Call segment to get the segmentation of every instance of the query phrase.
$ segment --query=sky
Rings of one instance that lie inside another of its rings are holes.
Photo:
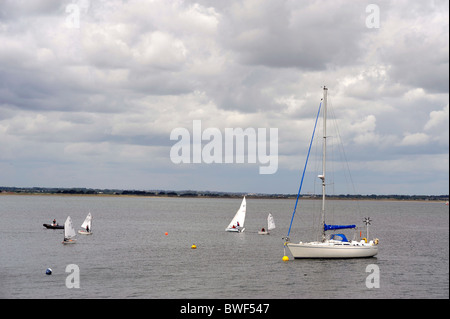
[[[152,190],[156,189],[297,194],[324,84],[328,89],[328,102],[339,128],[338,135],[327,134],[327,141],[341,137],[354,189],[359,194],[441,195],[449,193],[449,2],[445,0],[354,1],[350,0],[229,0],[155,0],[151,1],[87,0],[62,1],[58,0],[0,0],[0,186],[31,187],[73,187]],[[226,140],[227,129],[243,129],[257,143],[244,149],[244,162],[238,162],[237,138],[233,149],[233,140]],[[261,174],[260,168],[268,165],[267,155],[271,155],[272,173]],[[320,192],[308,184],[301,193]],[[331,171],[335,170],[342,160],[332,159]],[[347,190],[336,186],[335,193],[348,194]],[[305,178],[318,179],[308,172]]]

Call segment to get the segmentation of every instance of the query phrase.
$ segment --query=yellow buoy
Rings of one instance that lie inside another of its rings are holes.
[[[196,249],[197,247],[194,243],[191,247],[191,249]]]
[[[289,261],[289,257],[285,255],[286,256],[283,256],[282,260],[285,261]]]

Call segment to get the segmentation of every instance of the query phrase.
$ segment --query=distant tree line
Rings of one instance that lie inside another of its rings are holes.
[[[29,188],[9,187],[0,187],[0,193],[29,194],[46,194],[91,195],[103,195],[146,196],[181,197],[205,197],[232,198],[246,196],[250,198],[294,199],[297,197],[297,194],[269,194],[220,192],[187,190],[183,191],[151,190],[131,190],[109,189],[73,188],[53,188],[33,187]],[[388,195],[378,195],[374,194],[368,195],[357,195],[343,194],[341,195],[327,195],[327,198],[332,199],[367,200],[403,200],[448,201],[450,195],[398,195],[394,194]],[[300,198],[307,199],[320,199],[321,195],[303,194]]]

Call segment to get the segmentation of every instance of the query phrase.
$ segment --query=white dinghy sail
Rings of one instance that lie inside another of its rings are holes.
[[[76,242],[76,239],[74,238],[76,235],[75,229],[74,229],[71,217],[69,216],[68,216],[65,222],[64,227],[64,239],[62,243],[65,244],[71,244]]]
[[[298,193],[287,236],[285,238],[285,242],[284,247],[289,249],[294,258],[298,259],[303,258],[362,258],[375,256],[378,252],[378,238],[367,242],[367,240],[347,240],[344,234],[332,234],[329,238],[326,234],[327,231],[334,230],[349,229],[356,228],[356,225],[327,225],[325,222],[326,167],[326,153],[327,147],[326,143],[327,139],[326,125],[327,115],[327,93],[328,89],[324,86],[323,93],[323,101],[319,107],[313,132]],[[317,176],[321,180],[322,186],[322,198],[321,221],[320,225],[322,236],[321,241],[291,243],[289,237],[290,232],[304,178],[313,139],[322,104],[323,102],[323,129],[322,152],[322,174]],[[370,222],[369,218],[366,223],[367,228]],[[283,261],[287,257],[286,252]]]
[[[239,209],[230,223],[225,230],[225,231],[232,232],[243,232],[245,229],[244,225],[245,221],[246,213],[246,202],[245,195],[242,201]]]
[[[271,216],[273,215],[269,213],[268,218],[268,229],[269,231],[274,229],[276,228],[273,216]]]
[[[271,230],[275,229],[276,228],[275,224],[274,219],[271,213],[269,213],[267,218],[267,222],[268,226],[267,225],[267,230],[263,228],[262,230],[258,231],[258,234],[263,235],[269,235]]]
[[[89,212],[84,221],[82,225],[80,226],[85,230],[79,230],[78,232],[79,234],[90,235],[92,234],[92,216],[90,212]]]

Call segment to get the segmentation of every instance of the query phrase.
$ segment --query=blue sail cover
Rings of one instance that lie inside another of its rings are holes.
[[[331,230],[348,229],[356,228],[356,225],[330,225],[324,224],[324,231]]]

